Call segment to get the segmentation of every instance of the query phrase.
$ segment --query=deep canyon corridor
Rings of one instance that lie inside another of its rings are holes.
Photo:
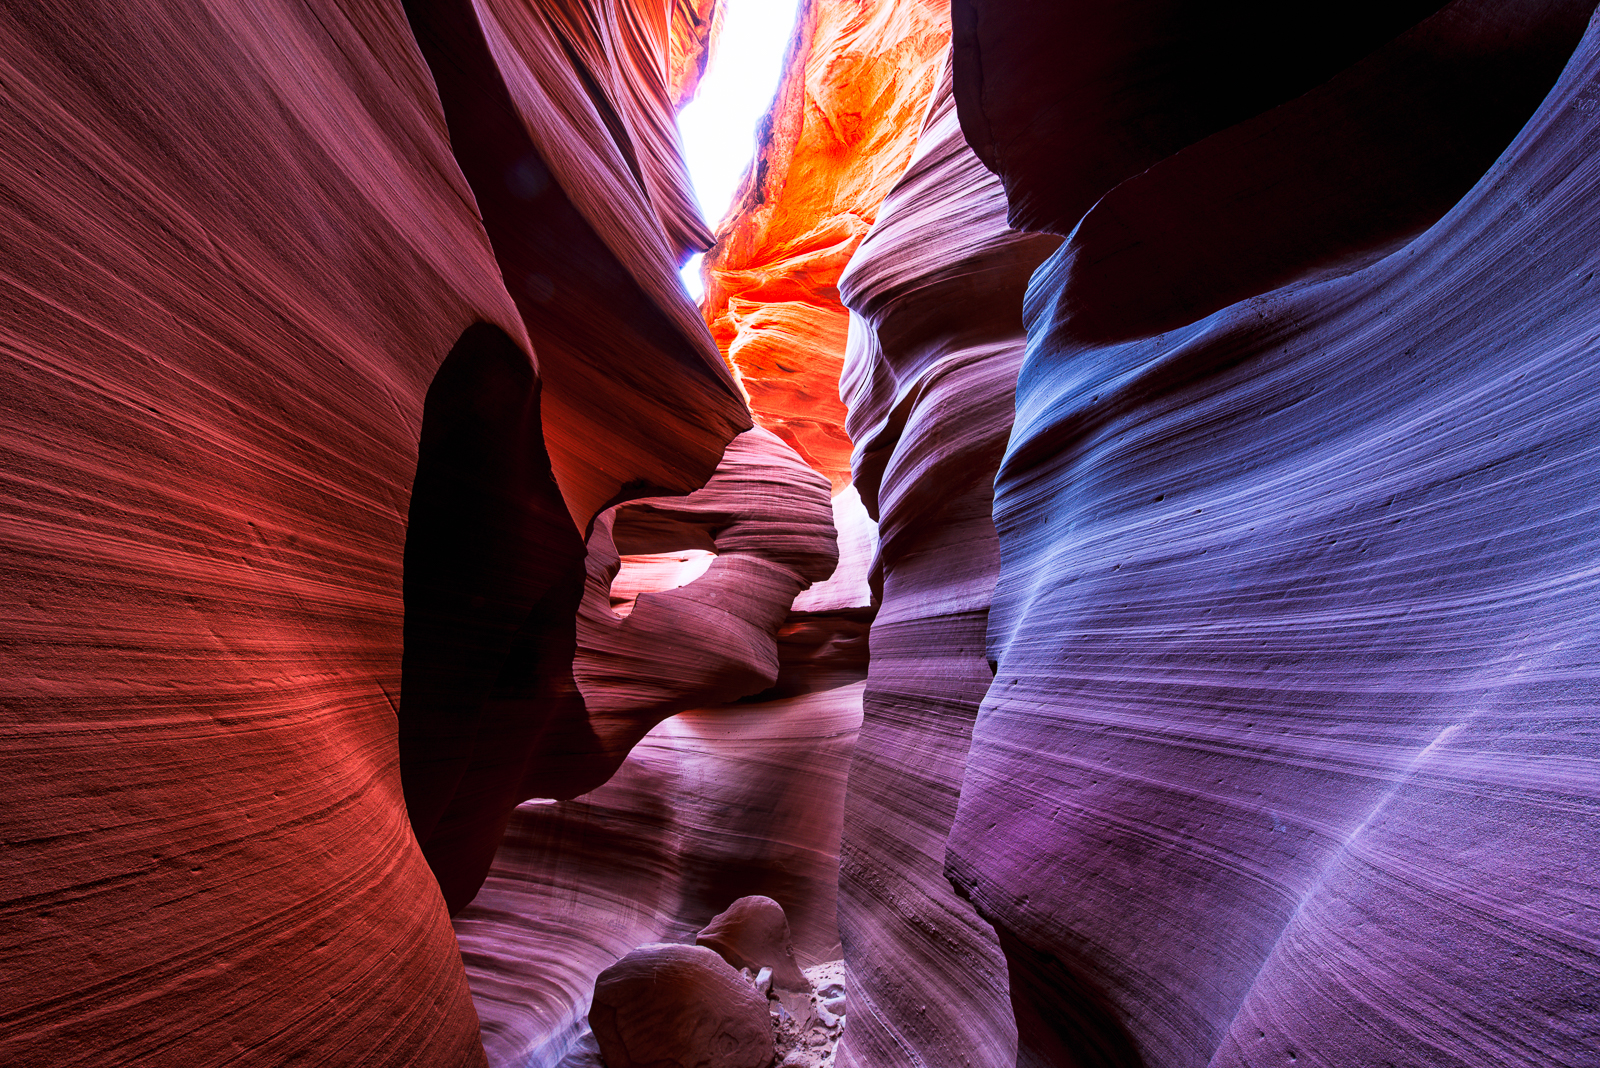
[[[718,89],[755,114],[767,91],[714,81],[751,47],[730,0],[10,0],[0,17],[0,1068],[1600,1068],[1600,16],[1593,0],[1126,0],[799,0],[766,111],[719,147],[753,153],[726,211],[688,164],[678,118]]]

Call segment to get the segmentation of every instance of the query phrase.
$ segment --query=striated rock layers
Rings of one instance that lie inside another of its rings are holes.
[[[524,804],[516,811],[481,893],[455,920],[491,1064],[554,1066],[579,1035],[595,976],[638,945],[657,941],[686,942],[737,898],[758,893],[781,903],[792,926],[796,958],[803,967],[839,958],[835,892],[846,775],[861,718],[862,681],[796,697],[683,712],[664,721],[639,743],[607,785],[572,801]]]
[[[679,257],[702,240],[672,147],[665,7],[653,4],[417,4],[410,23],[399,5],[220,0],[205,4],[12,4],[1,14],[0,317],[4,526],[0,563],[4,887],[0,903],[0,1062],[13,1066],[279,1064],[473,1066],[485,1058],[445,905],[416,841],[501,821],[526,777],[546,796],[564,771],[537,748],[546,721],[496,722],[483,707],[493,687],[551,688],[564,672],[517,674],[539,658],[571,661],[588,517],[624,496],[697,488],[749,418],[706,329],[674,278]]]
[[[876,216],[877,207],[909,161],[949,38],[949,7],[940,0],[807,0],[801,11],[777,97],[761,131],[755,162],[706,262],[703,312],[725,357],[738,370],[758,422],[784,439],[839,488],[849,481],[851,447],[837,390],[849,319],[835,288],[839,275]]]
[[[1594,997],[1600,986],[1600,755],[1592,731],[1598,624],[1593,573],[1600,338],[1600,22],[1562,70],[1593,5],[1457,2],[1337,73],[1313,52],[1300,72],[1320,85],[1261,83],[1262,91],[1310,91],[1251,119],[1271,97],[1199,117],[1108,170],[1098,137],[1129,145],[1206,98],[1189,84],[1146,82],[1148,49],[1099,47],[1093,69],[1062,62],[1039,26],[993,48],[1005,5],[968,2],[977,35],[958,33],[956,90],[969,136],[1006,180],[1015,219],[1076,233],[1031,281],[1015,426],[995,488],[1002,565],[988,632],[997,673],[976,724],[948,856],[953,878],[997,929],[1008,963],[1022,1065],[1592,1065],[1600,1042]],[[1024,141],[991,133],[1018,119],[1020,86],[1089,133]],[[1060,41],[1095,43],[1107,22],[1061,8]],[[1179,39],[1186,5],[1170,4],[1155,33]],[[1113,93],[1136,80],[1147,96]]]
[[[735,439],[708,485],[686,497],[637,500],[601,514],[589,539],[588,580],[578,624],[574,695],[592,732],[569,747],[566,763],[595,762],[587,776],[607,784],[572,801],[525,804],[513,814],[503,838],[477,854],[489,879],[456,922],[493,1065],[555,1065],[577,1037],[596,975],[643,942],[688,940],[735,899],[754,893],[779,901],[793,923],[796,949],[802,964],[836,959],[835,886],[846,767],[860,720],[866,641],[853,635],[869,593],[864,587],[817,582],[836,569],[835,522],[826,481],[772,434],[758,427]],[[703,571],[681,586],[668,572],[659,589],[637,591],[626,616],[611,610],[622,555],[667,554],[675,550],[713,553]]]
[[[1003,190],[966,144],[958,124],[948,71],[935,97],[909,170],[887,199],[839,286],[855,314],[843,383],[855,453],[855,484],[879,520],[882,602],[875,621],[862,729],[852,764],[841,853],[840,924],[850,974],[850,1022],[837,1058],[840,1066],[1015,1065],[1015,1039],[1001,953],[990,929],[944,878],[945,839],[956,810],[972,722],[992,675],[983,650],[988,608],[1000,560],[991,514],[993,480],[1011,423],[1013,391],[1023,349],[1022,296],[1030,271],[1056,248],[1060,239],[1009,231]]]
[[[510,409],[519,388],[498,377],[454,377],[431,392],[410,516],[406,556],[406,639],[400,724],[402,774],[412,826],[455,911],[472,897],[514,804],[531,796],[570,797],[598,785],[613,762],[593,759],[608,749],[573,690],[567,666],[575,652],[575,617],[585,581],[581,531],[605,505],[652,491],[687,491],[704,483],[731,436],[748,425],[747,414],[675,274],[683,255],[706,242],[676,149],[667,76],[670,34],[659,4],[532,4],[454,0],[410,9],[416,39],[433,72],[457,160],[474,193],[498,266],[539,358],[538,408]],[[551,456],[548,474],[515,437],[539,426]],[[570,521],[555,507],[557,486]]]

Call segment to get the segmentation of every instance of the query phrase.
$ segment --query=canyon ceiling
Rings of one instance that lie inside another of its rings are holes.
[[[0,7],[0,665],[0,1066],[574,1066],[596,977],[641,944],[683,942],[747,894],[782,903],[801,967],[843,959],[849,1008],[836,1063],[853,1068],[1600,1067],[1600,19],[1591,0],[1359,0],[1301,5],[1187,0],[805,0],[750,174],[726,217],[708,228],[695,203],[672,121],[716,50],[722,0],[25,0]],[[697,308],[677,270],[703,250],[707,295]]]

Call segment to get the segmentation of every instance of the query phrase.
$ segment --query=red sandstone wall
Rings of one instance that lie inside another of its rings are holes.
[[[8,1065],[481,1065],[478,1025],[437,883],[412,833],[443,825],[496,839],[528,771],[548,756],[526,726],[487,718],[480,699],[528,652],[558,658],[541,685],[568,683],[575,609],[528,618],[583,588],[582,523],[623,489],[691,490],[708,477],[747,414],[703,324],[674,277],[678,256],[701,241],[671,142],[666,12],[651,5],[594,5],[590,36],[571,32],[558,5],[469,4],[349,5],[252,3],[24,5],[1,12],[0,321],[4,517],[0,557],[4,889],[0,889],[0,1061]]]
[[[948,7],[937,0],[810,0],[803,5],[776,100],[762,130],[754,167],[705,261],[706,294],[701,305],[721,352],[740,375],[757,421],[784,439],[838,488],[849,481],[850,441],[843,428],[845,412],[837,393],[848,319],[835,287],[840,273],[875,218],[878,206],[909,161],[949,38]]]

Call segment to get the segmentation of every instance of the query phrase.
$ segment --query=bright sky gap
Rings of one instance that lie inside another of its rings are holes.
[[[754,155],[756,127],[771,105],[782,70],[783,56],[796,19],[796,0],[727,0],[723,29],[694,99],[677,115],[684,155],[703,217],[713,226],[724,216]],[[696,254],[680,271],[689,293],[698,300],[703,290],[700,275],[702,256]]]

